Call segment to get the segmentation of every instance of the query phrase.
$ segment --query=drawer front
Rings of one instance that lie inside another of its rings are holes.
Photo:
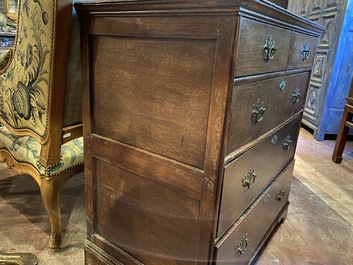
[[[240,20],[240,27],[236,59],[235,76],[237,77],[283,70],[287,69],[287,64],[289,53],[292,32],[278,27],[255,21],[242,17]]]
[[[317,39],[316,37],[312,37],[304,34],[297,33],[293,33],[293,41],[289,59],[288,69],[292,69],[306,67],[310,67],[312,66],[316,50],[317,44]]]
[[[285,205],[288,200],[289,191],[291,182],[294,163],[294,161],[292,161],[274,182],[252,206],[240,221],[234,224],[234,225],[224,237],[215,245],[215,264],[243,264],[248,263],[257,249],[257,247],[274,221],[277,216]]]
[[[238,158],[231,163],[225,168],[219,216],[217,237],[221,237],[223,234],[234,222],[250,205],[264,189],[268,184],[285,166],[294,156],[295,149],[297,142],[297,138],[300,126],[301,115],[298,115],[295,119]]]
[[[288,119],[294,114],[302,110],[304,105],[309,77],[309,72],[292,75],[270,79],[259,82],[235,86],[232,97],[229,136],[228,140],[227,155],[228,155],[244,145],[249,143]]]

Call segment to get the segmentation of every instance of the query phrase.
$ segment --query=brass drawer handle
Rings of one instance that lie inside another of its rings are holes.
[[[291,137],[288,135],[284,141],[282,145],[284,151],[285,149],[286,151],[289,150],[292,143]]]
[[[277,201],[281,201],[285,194],[285,192],[282,188],[277,195],[276,198]]]
[[[286,82],[284,81],[282,81],[279,86],[280,91],[283,92],[286,86]]]
[[[253,171],[256,169],[249,169],[248,173],[247,174],[243,180],[242,181],[242,186],[244,187],[248,187],[248,189],[251,189],[253,187],[255,180],[257,176],[257,174]]]
[[[266,110],[263,105],[264,105],[264,101],[263,103],[259,98],[257,102],[257,103],[253,105],[253,109],[251,113],[252,119],[254,123],[256,123],[262,120],[263,118],[264,113]]]
[[[302,61],[307,60],[308,60],[310,55],[310,51],[308,43],[305,43],[302,47]]]
[[[265,40],[265,43],[263,47],[263,57],[265,61],[268,61],[274,59],[274,55],[277,50],[278,50],[276,46],[275,48],[275,41],[272,36],[273,35],[269,35]]]
[[[244,234],[246,235],[243,235],[235,250],[236,255],[237,254],[239,253],[241,255],[246,251],[248,244],[250,241],[248,237],[248,233]]]
[[[300,94],[299,89],[295,89],[297,90],[293,91],[292,96],[292,100],[291,100],[294,105],[296,103],[299,102],[301,93]]]

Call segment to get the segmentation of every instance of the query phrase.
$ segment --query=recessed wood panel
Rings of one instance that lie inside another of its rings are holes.
[[[148,180],[109,164],[98,160],[94,160],[94,175],[97,179],[96,194],[96,210],[95,214],[97,234],[129,253],[145,264],[194,264],[198,253],[198,232],[199,202]]]
[[[198,168],[203,168],[212,83],[213,77],[215,50],[215,40],[180,39],[126,38],[101,36],[93,38],[92,47],[94,55],[92,66],[94,79],[93,84],[93,132],[100,135],[173,159]]]

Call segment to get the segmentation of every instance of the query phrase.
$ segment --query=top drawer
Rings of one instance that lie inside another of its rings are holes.
[[[292,32],[278,27],[255,21],[242,17],[240,20],[240,27],[236,57],[235,76],[237,77],[271,72],[275,71],[286,70],[290,47]]]
[[[306,67],[310,67],[312,66],[316,50],[317,44],[317,39],[318,38],[299,33],[293,33],[293,40],[288,65],[288,69],[292,69]]]

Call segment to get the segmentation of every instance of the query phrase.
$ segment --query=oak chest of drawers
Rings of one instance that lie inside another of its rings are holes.
[[[80,17],[84,92],[84,115],[85,165],[88,232],[85,248],[85,263],[90,264],[238,264],[251,262],[275,226],[286,217],[288,198],[294,163],[294,156],[307,85],[317,42],[323,28],[287,12],[266,1],[254,0],[245,1],[227,0],[177,0],[147,1],[101,1],[76,3],[75,7]]]

